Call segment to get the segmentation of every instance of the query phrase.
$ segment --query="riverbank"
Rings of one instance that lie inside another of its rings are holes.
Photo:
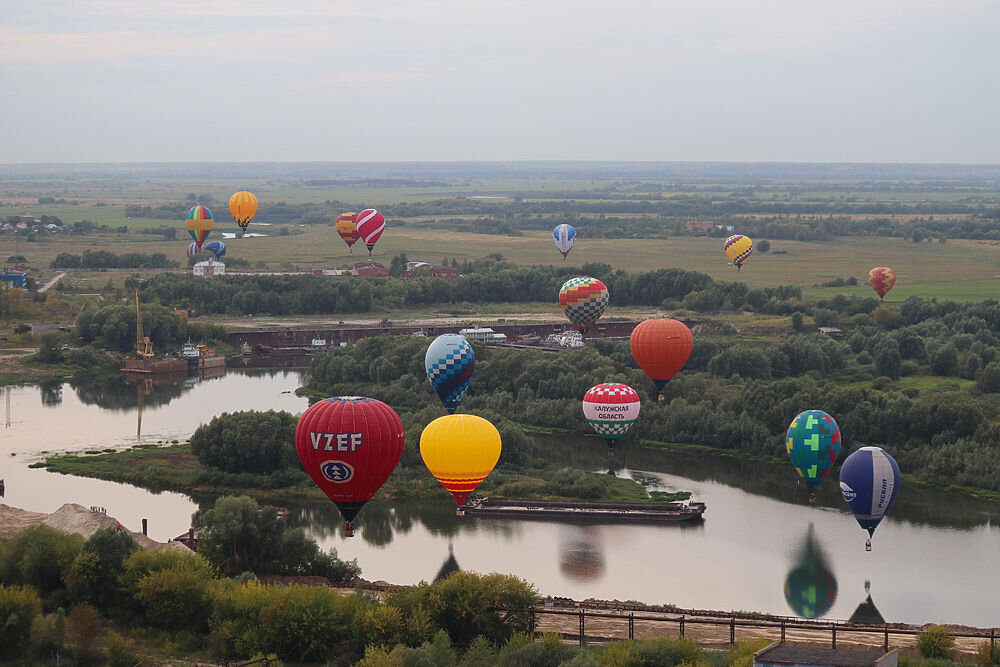
[[[224,495],[249,495],[260,503],[277,504],[328,502],[324,494],[300,471],[282,471],[290,474],[273,476],[242,474],[228,474],[202,466],[187,442],[165,446],[137,445],[122,451],[64,454],[49,457],[30,466],[58,473],[130,484],[153,491],[172,490],[197,498],[212,498]],[[687,500],[692,495],[685,491],[672,492],[648,491],[641,482],[602,473],[573,471],[577,479],[568,482],[576,488],[581,480],[589,494],[588,500],[619,502],[665,502]],[[550,468],[530,468],[521,471],[495,470],[479,491],[497,497],[516,497],[540,500],[579,500],[577,497],[550,493]],[[441,500],[450,497],[424,467],[398,468],[375,497],[379,500]]]

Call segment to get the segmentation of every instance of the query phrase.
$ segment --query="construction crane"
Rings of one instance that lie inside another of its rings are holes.
[[[139,295],[137,289],[135,294],[137,314],[137,345],[136,343],[137,354],[139,358],[151,358],[154,356],[152,344],[149,338],[143,335]]]

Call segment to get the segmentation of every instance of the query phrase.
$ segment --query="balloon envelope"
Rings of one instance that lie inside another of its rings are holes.
[[[360,236],[364,241],[368,249],[370,254],[385,228],[385,222],[384,217],[381,213],[374,209],[365,209],[357,214],[355,221]]]
[[[214,219],[211,210],[202,205],[196,205],[188,211],[185,222],[189,234],[196,243],[200,246],[204,244],[205,240],[210,233],[214,226]]]
[[[896,281],[896,275],[893,269],[886,267],[877,267],[870,270],[868,277],[868,282],[882,299],[892,288]]]
[[[475,364],[475,359],[473,349],[464,337],[457,334],[443,334],[435,339],[429,346],[425,355],[425,368],[428,378],[448,412],[453,413],[464,396],[470,383]]]
[[[232,216],[240,228],[245,230],[248,226],[257,212],[258,206],[257,198],[251,193],[247,191],[240,191],[233,194],[229,201],[229,208]]]
[[[560,224],[553,229],[553,236],[555,245],[565,259],[575,242],[576,235],[576,231],[574,227],[568,224]]]
[[[841,434],[838,426],[831,416],[821,410],[808,410],[797,415],[788,428],[786,436],[786,447],[790,458],[810,492],[824,479],[836,461],[841,448]]]
[[[630,386],[619,383],[603,383],[595,386],[588,390],[583,399],[582,406],[585,418],[599,436],[610,441],[608,446],[613,448],[614,441],[623,436],[638,417],[641,405],[639,396]]]
[[[186,254],[188,258],[192,257],[202,250],[201,249],[198,244],[198,243],[194,241],[187,245]]]
[[[360,237],[355,221],[357,214],[356,212],[348,212],[340,214],[336,222],[336,229],[338,233],[350,249]]]
[[[420,453],[425,464],[432,474],[453,497],[457,505],[462,505],[466,499],[485,479],[496,465],[501,452],[501,439],[498,431],[489,421],[477,416],[465,414],[453,414],[434,419],[423,431],[420,441]]]
[[[583,333],[602,316],[609,302],[609,292],[604,283],[598,279],[587,276],[582,276],[569,279],[563,284],[559,293],[559,302],[569,320]]]
[[[325,399],[311,406],[301,415],[296,428],[295,442],[296,450],[304,469],[324,493],[337,505],[348,524],[347,529],[350,535],[350,524],[362,507],[378,490],[393,472],[402,454],[404,443],[404,430],[400,418],[388,405],[375,399],[356,396],[343,396]]]
[[[681,322],[673,319],[658,318],[644,321],[635,327],[630,336],[630,349],[634,358],[639,366],[653,381],[659,391],[682,369],[691,355],[693,344],[693,339],[690,329]]]
[[[752,242],[750,238],[743,235],[734,235],[727,238],[724,244],[724,249],[728,258],[739,270],[752,253]]]
[[[226,255],[226,245],[221,241],[216,240],[207,243],[202,246],[201,250],[213,253],[216,260],[219,260]]]
[[[860,448],[849,456],[841,467],[840,476],[840,486],[842,495],[862,528],[868,531],[871,536],[894,501],[901,481],[901,475],[898,465],[892,456],[880,448],[870,446]]]

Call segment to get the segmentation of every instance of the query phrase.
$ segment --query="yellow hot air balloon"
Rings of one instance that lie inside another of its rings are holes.
[[[752,242],[749,237],[742,235],[734,235],[727,238],[724,244],[725,253],[732,264],[736,266],[739,272],[744,262],[750,257],[752,250]]]
[[[254,194],[247,191],[239,191],[232,195],[229,201],[229,206],[231,214],[241,229],[245,231],[256,213],[258,208],[258,201]]]
[[[487,420],[474,415],[464,414],[452,414],[436,419],[426,426],[420,438],[420,452],[426,466],[434,476],[454,498],[459,508],[457,514],[463,515],[461,506],[469,496],[490,473],[498,461],[501,451],[501,437],[496,427]]]

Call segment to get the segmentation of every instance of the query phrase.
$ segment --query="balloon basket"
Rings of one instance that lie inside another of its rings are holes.
[[[456,509],[456,516],[465,516],[465,510],[460,507]]]
[[[866,542],[866,552],[868,552],[872,551],[871,540],[872,539],[868,539]]]
[[[812,506],[816,504],[816,495],[811,493],[809,497],[809,502]]]
[[[354,529],[351,523],[346,523],[345,526],[345,537],[354,537]]]

